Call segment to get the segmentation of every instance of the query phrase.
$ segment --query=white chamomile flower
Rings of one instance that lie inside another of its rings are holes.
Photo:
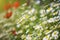
[[[26,14],[25,19],[27,19],[31,16],[27,15]]]
[[[51,17],[50,19],[46,21],[49,23],[56,21],[52,18]]]
[[[42,9],[38,12],[40,12],[40,17],[44,17],[45,15],[45,11],[46,10]]]
[[[23,33],[23,30],[21,30],[16,33],[18,34]]]
[[[59,38],[58,37],[59,32],[58,31],[54,31],[52,34],[52,37],[55,39]]]
[[[59,16],[53,18],[55,19],[53,20],[58,21],[59,20]]]
[[[42,9],[41,8],[40,13],[44,15],[45,11],[46,10]]]
[[[51,7],[46,10],[47,13],[51,11],[53,8]]]
[[[50,35],[48,35],[44,37],[43,40],[50,40]]]
[[[30,22],[30,25],[34,25],[34,23],[32,22]]]
[[[43,30],[43,27],[39,25],[35,25],[37,26],[33,26],[33,28]]]
[[[58,15],[60,16],[60,9]]]
[[[30,25],[26,25],[25,28],[28,28],[29,26]]]
[[[23,34],[21,37],[23,39],[27,36]]]
[[[31,35],[27,35],[26,38],[26,40],[31,40],[32,39]]]
[[[51,4],[50,2],[50,7],[53,7],[54,3],[53,1]]]
[[[48,34],[52,32],[52,30],[47,30],[46,29],[45,34]]]
[[[47,20],[47,17],[43,17],[42,19],[43,21]]]
[[[35,8],[33,8],[27,13],[31,15],[35,12]]]
[[[30,18],[31,21],[35,21],[36,20],[36,16],[34,16]]]
[[[25,19],[25,17],[26,15],[24,15],[17,20],[19,24],[21,22]]]
[[[15,27],[19,28],[20,26],[20,24],[16,24],[18,25]]]
[[[40,16],[40,17],[44,17],[46,15],[43,14],[41,15]]]
[[[55,12],[54,8],[51,12],[54,14],[54,10]]]
[[[37,0],[35,4],[40,4],[40,0]]]
[[[58,12],[54,12],[56,13],[53,13],[53,15],[57,15]]]
[[[29,16],[27,15],[22,15],[22,16],[19,20],[18,18],[18,23],[22,22],[23,20],[29,18]]]
[[[22,6],[26,6],[27,4],[28,3],[24,3],[23,5],[22,3]]]
[[[26,10],[24,12],[26,13],[30,10]]]
[[[26,34],[31,30],[27,29]]]
[[[42,24],[47,24],[47,21],[43,21]]]
[[[26,15],[23,15],[22,18],[25,19]]]

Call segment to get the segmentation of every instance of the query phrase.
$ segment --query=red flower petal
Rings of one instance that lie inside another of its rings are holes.
[[[11,17],[12,16],[12,12],[7,13],[4,17],[5,18],[7,18],[7,19]]]
[[[16,30],[12,30],[12,34],[14,35],[18,35],[16,33]]]
[[[7,9],[11,8],[11,4],[9,3],[7,4],[5,4],[3,9],[5,10],[9,10]]]
[[[15,2],[13,5],[14,8],[18,8],[19,6],[19,2]]]

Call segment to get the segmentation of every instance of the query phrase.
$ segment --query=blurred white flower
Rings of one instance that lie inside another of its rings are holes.
[[[23,39],[27,36],[23,34],[21,37]]]
[[[17,20],[19,24],[21,22],[25,19],[25,15],[24,15]]]
[[[23,5],[22,3],[22,6],[26,6],[27,4],[28,3],[24,3]]]
[[[52,18],[51,17],[50,19],[46,21],[49,23],[56,21]]]
[[[46,30],[45,33],[46,35],[52,32],[52,30]]]
[[[44,21],[48,20],[47,19],[47,17],[40,18]]]
[[[60,9],[58,15],[60,16]]]
[[[54,8],[51,12],[54,14],[54,10],[55,12]]]
[[[58,37],[59,32],[58,31],[54,31],[52,34],[52,37],[55,39],[59,38]]]
[[[53,8],[51,7],[46,10],[47,13],[51,11]]]
[[[48,35],[44,37],[43,40],[50,40],[50,35]]]
[[[18,34],[23,33],[23,30],[20,30],[16,33]]]
[[[25,19],[26,15],[22,15],[22,18]]]
[[[20,24],[16,24],[18,25],[15,27],[19,28],[20,26]]]
[[[40,16],[40,17],[44,17],[46,15],[43,14],[41,15]]]
[[[37,0],[35,4],[40,4],[40,0]]]
[[[18,23],[22,22],[23,20],[29,18],[29,15],[22,15],[22,18],[21,16],[19,20],[18,18]]]
[[[30,22],[30,25],[34,25],[34,23],[32,22]]]
[[[25,14],[21,16],[23,17],[20,19],[24,19],[22,20],[29,18],[29,15]]]
[[[53,12],[53,15],[57,15],[58,13],[59,12],[55,12],[54,14]]]
[[[48,20],[46,21],[49,23],[59,21],[59,16],[56,17],[52,18],[51,18]]]
[[[36,20],[36,16],[34,16],[30,18],[31,21],[35,21]]]
[[[43,21],[42,24],[47,24],[47,21]]]
[[[24,13],[28,12],[30,10],[25,10]]]
[[[25,28],[28,28],[29,26],[30,25],[26,25]]]
[[[58,21],[59,20],[59,16],[53,18],[55,19],[53,20]]]
[[[45,10],[43,9],[41,9],[40,12],[43,16],[45,14]]]
[[[31,15],[35,12],[35,8],[33,8],[27,13]]]
[[[31,40],[32,39],[31,35],[27,35],[26,38],[26,40]]]
[[[42,9],[38,12],[40,12],[40,17],[44,17],[45,15],[46,14],[44,9]]]
[[[54,3],[53,1],[51,4],[50,2],[50,7],[53,7]]]
[[[43,30],[43,27],[39,25],[35,25],[34,27],[33,25],[33,28]]]
[[[31,30],[27,29],[26,34]]]

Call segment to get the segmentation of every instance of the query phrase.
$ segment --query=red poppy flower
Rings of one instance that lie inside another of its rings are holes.
[[[4,17],[4,18],[8,18],[7,19],[11,17],[12,16],[12,12],[8,12]]]
[[[11,8],[11,4],[9,3],[7,4],[5,4],[3,9],[5,10],[9,10],[7,9]]]
[[[18,8],[20,4],[19,4],[18,0],[17,2],[14,2],[13,6],[14,8]]]

